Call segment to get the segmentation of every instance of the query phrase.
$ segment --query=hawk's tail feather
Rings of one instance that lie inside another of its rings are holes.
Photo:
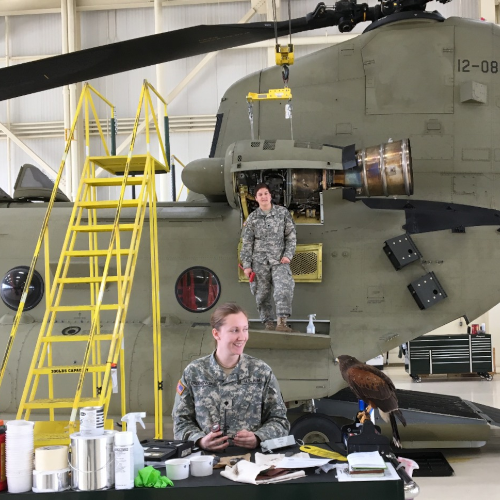
[[[400,435],[399,434],[396,419],[394,415],[395,412],[391,412],[390,415],[390,422],[392,430],[393,440],[394,445],[398,448],[402,448]]]
[[[396,410],[392,412],[400,421],[403,425],[404,426],[406,427],[407,423],[402,413],[398,408],[397,410]]]

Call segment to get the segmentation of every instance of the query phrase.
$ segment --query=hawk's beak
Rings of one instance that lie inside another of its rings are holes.
[[[334,364],[337,365],[339,362],[338,358],[335,358],[334,360]]]

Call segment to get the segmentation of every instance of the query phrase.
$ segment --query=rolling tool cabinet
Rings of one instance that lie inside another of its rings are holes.
[[[408,343],[408,362],[406,369],[414,381],[421,382],[420,375],[429,374],[470,373],[476,373],[486,380],[492,380],[493,362],[491,338],[491,334],[479,334],[475,335],[465,334],[455,335],[424,335]]]

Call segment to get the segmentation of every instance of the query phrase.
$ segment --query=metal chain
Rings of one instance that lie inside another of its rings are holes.
[[[251,137],[252,141],[255,140],[254,137],[254,131],[253,112],[253,105],[250,101],[248,104],[248,111],[251,129]]]
[[[291,0],[288,0],[288,7],[289,25],[289,42],[291,45],[292,41],[292,36],[291,19]]]
[[[277,15],[276,0],[272,0],[273,16],[274,25],[275,37],[275,43],[276,45],[278,44],[278,40],[277,21]]]

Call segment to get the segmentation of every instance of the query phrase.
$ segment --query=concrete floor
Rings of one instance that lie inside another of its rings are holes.
[[[455,476],[434,478],[430,477],[417,478],[416,481],[420,488],[419,500],[447,500],[463,498],[484,498],[492,500],[500,499],[500,427],[490,427],[490,438],[484,447],[476,449],[463,449],[441,450],[455,471]],[[490,382],[474,378],[464,378],[440,376],[433,376],[429,378],[423,378],[421,383],[414,383],[405,371],[403,365],[385,366],[384,371],[391,378],[398,389],[402,389],[450,395],[457,396],[470,401],[500,408],[500,375],[495,376]]]
[[[447,500],[463,498],[485,498],[491,500],[500,500],[500,427],[490,427],[490,438],[484,447],[475,449],[451,449],[441,450],[455,471],[455,476],[434,478],[428,477],[417,478],[416,481],[420,488],[419,500]],[[385,373],[391,378],[397,388],[418,391],[452,395],[475,402],[500,408],[500,375],[496,375],[490,382],[474,378],[435,376],[428,378],[423,378],[421,383],[414,383],[404,370],[403,365],[391,365],[384,368]],[[172,423],[170,418],[164,419],[165,439],[172,439]],[[150,436],[154,425],[148,423],[146,432],[141,430],[140,435],[144,433]]]

